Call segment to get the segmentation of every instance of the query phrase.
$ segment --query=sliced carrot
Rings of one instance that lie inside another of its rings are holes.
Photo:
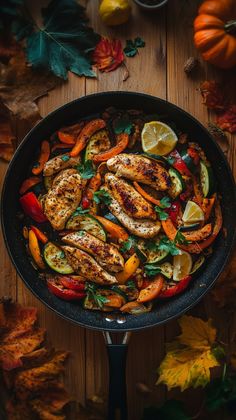
[[[46,268],[42,258],[38,241],[37,237],[33,230],[29,230],[29,249],[32,257],[36,264],[40,269],[44,269]]]
[[[40,154],[38,160],[37,166],[33,167],[32,172],[35,175],[39,175],[43,170],[45,164],[48,160],[50,155],[50,146],[48,141],[43,141],[41,145],[41,149]]]
[[[86,145],[91,136],[97,131],[105,127],[106,126],[106,122],[102,119],[95,119],[91,121],[90,121],[85,125],[81,131],[78,136],[75,144],[70,154],[73,157],[77,156],[84,148]]]
[[[46,244],[48,241],[48,237],[39,229],[35,226],[31,226],[31,229],[35,234],[39,240],[40,241],[44,244]]]
[[[207,224],[200,229],[193,231],[189,232],[185,232],[184,235],[187,240],[194,241],[200,241],[205,239],[210,235],[212,231],[212,226],[210,222],[209,224]]]
[[[108,306],[114,308],[121,308],[124,303],[125,302],[123,297],[116,294],[109,294],[108,296],[104,296],[107,298],[106,306]]]
[[[215,197],[211,197],[213,198],[204,198],[201,207],[204,213],[205,220],[206,222],[209,218],[211,214],[215,201]]]
[[[135,274],[136,271],[139,266],[140,262],[140,261],[137,255],[135,254],[133,254],[125,263],[124,270],[116,274],[116,279],[117,279],[119,284],[125,284],[130,277]]]
[[[117,239],[121,239],[119,240],[124,241],[128,240],[129,236],[125,229],[120,226],[101,216],[93,215],[104,227],[107,232],[114,238]]]
[[[58,131],[57,133],[59,140],[63,143],[69,144],[70,145],[74,145],[76,141],[75,135],[74,137],[72,134],[66,133],[62,131]]]
[[[41,182],[41,178],[40,177],[32,176],[23,181],[23,182],[18,193],[23,194],[35,185]]]
[[[151,281],[149,285],[145,288],[140,291],[137,301],[138,302],[144,303],[152,300],[157,298],[161,291],[164,283],[164,280],[163,276],[159,274],[159,275],[156,276],[153,281]]]
[[[117,135],[117,143],[115,146],[108,150],[104,152],[98,154],[93,157],[93,161],[96,163],[106,161],[114,156],[115,156],[120,153],[128,146],[129,140],[129,135],[126,133],[122,133]]]
[[[135,188],[139,193],[141,195],[148,201],[159,206],[160,204],[160,200],[154,198],[147,193],[135,180],[133,183],[133,184]]]
[[[53,145],[51,151],[52,152],[53,152],[58,149],[68,149],[73,147],[73,144],[59,143],[57,143]]]

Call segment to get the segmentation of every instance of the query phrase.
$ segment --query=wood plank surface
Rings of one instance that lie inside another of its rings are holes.
[[[221,73],[210,67],[203,64],[193,77],[187,77],[183,70],[184,63],[189,56],[198,57],[192,41],[192,23],[199,1],[177,0],[170,0],[168,6],[157,13],[145,13],[133,4],[132,17],[129,24],[113,29],[105,27],[98,16],[98,0],[86,1],[88,14],[92,27],[101,34],[123,40],[130,39],[141,36],[147,44],[136,57],[126,60],[130,76],[124,83],[125,68],[122,66],[115,71],[107,74],[99,73],[97,79],[83,79],[70,74],[68,82],[50,92],[48,96],[40,100],[40,110],[43,117],[59,106],[78,97],[95,92],[115,90],[126,90],[148,93],[169,100],[191,113],[205,125],[210,116],[202,104],[198,89],[200,81],[209,78],[220,77]],[[68,388],[80,403],[84,404],[86,399],[95,394],[107,395],[108,387],[108,370],[105,345],[101,334],[72,325],[54,314],[40,303],[26,288],[19,277],[15,273],[3,244],[0,259],[1,280],[0,285],[0,295],[10,296],[25,305],[32,305],[38,307],[41,326],[47,327],[49,339],[54,346],[70,350],[71,354],[66,379]],[[127,364],[127,375],[129,420],[140,420],[143,409],[146,405],[162,403],[167,395],[164,386],[155,387],[156,369],[165,354],[165,342],[172,339],[178,330],[177,322],[173,321],[164,327],[158,327],[133,334],[130,341]],[[218,310],[209,295],[190,313],[204,317],[211,316],[224,332],[222,340],[227,342],[230,332],[235,331],[236,317],[232,314],[227,320]],[[193,416],[199,410],[203,393],[189,390],[183,397]],[[235,150],[235,140],[231,135],[228,158],[236,177]],[[138,392],[136,384],[140,382],[147,384],[152,391],[148,396]],[[2,181],[6,168],[6,164],[0,163],[0,175]],[[180,397],[179,391],[168,393],[168,397]],[[39,2],[33,5],[36,14],[39,6],[46,2]],[[19,126],[19,136],[23,129]],[[224,419],[220,415],[214,419]],[[201,419],[208,419],[202,415]]]

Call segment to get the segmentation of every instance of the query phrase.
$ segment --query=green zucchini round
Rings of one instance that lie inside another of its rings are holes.
[[[45,245],[44,250],[44,258],[49,267],[53,270],[61,274],[70,274],[74,272],[73,268],[69,265],[65,257],[65,255],[62,249],[53,243],[49,242]]]
[[[105,242],[106,240],[106,232],[103,227],[101,223],[91,215],[89,214],[84,214],[82,215],[72,216],[68,221],[66,225],[66,229],[79,230],[83,230],[90,233],[91,234],[101,240]]]

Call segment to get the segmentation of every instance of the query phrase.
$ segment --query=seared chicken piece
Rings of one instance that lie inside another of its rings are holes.
[[[97,283],[103,285],[109,284],[113,284],[117,283],[117,279],[112,275],[105,271],[95,260],[95,259],[85,252],[77,248],[72,247],[68,246],[61,246],[64,251],[68,262],[72,267],[76,273],[85,277],[92,282]]]
[[[67,169],[65,169],[61,171],[57,174],[53,180],[52,185],[53,188],[55,188],[63,178],[65,178],[73,174],[77,174],[79,172],[75,169],[71,168]]]
[[[120,222],[124,226],[133,234],[140,237],[145,238],[152,238],[158,234],[161,226],[159,221],[153,221],[145,219],[140,220],[136,220],[127,215],[119,204],[115,199],[111,197],[111,202],[108,207],[113,214]],[[111,196],[111,191],[107,187],[103,187],[103,189],[107,190]]]
[[[107,162],[107,166],[109,170],[116,173],[117,176],[122,176],[122,177],[149,185],[158,190],[162,191],[167,190],[170,186],[170,180],[167,170],[158,163],[152,160],[140,155],[131,154],[127,154],[123,153],[111,158]]]
[[[155,220],[156,220],[156,213],[153,208],[151,204],[147,201],[129,184],[127,182],[111,173],[107,173],[105,176],[105,182],[110,191],[112,196],[129,216],[139,219],[149,218]]]
[[[54,188],[50,189],[45,198],[44,205],[44,211],[52,226],[56,230],[61,230],[65,227],[65,223],[78,206],[80,202],[82,193],[82,187],[83,183],[79,174],[76,173],[69,176],[62,177],[60,181]]]
[[[104,242],[87,232],[82,230],[82,231],[72,233],[68,234],[62,238],[62,241],[71,246],[79,248],[93,256],[98,263],[107,270],[113,272],[118,272],[124,270],[124,261],[123,257],[119,252],[116,247],[110,244]]]
[[[71,158],[69,154],[64,154],[55,157],[46,162],[44,166],[43,175],[46,176],[50,176],[55,174],[59,172],[64,169],[72,167],[78,165],[80,162],[80,157],[72,157]]]

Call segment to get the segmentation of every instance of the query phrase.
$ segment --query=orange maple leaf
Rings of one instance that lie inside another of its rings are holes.
[[[109,72],[114,70],[121,65],[124,60],[124,55],[122,46],[121,41],[116,39],[112,40],[108,39],[109,38],[102,37],[100,41],[97,45],[93,53],[93,61],[95,65],[100,71]]]

